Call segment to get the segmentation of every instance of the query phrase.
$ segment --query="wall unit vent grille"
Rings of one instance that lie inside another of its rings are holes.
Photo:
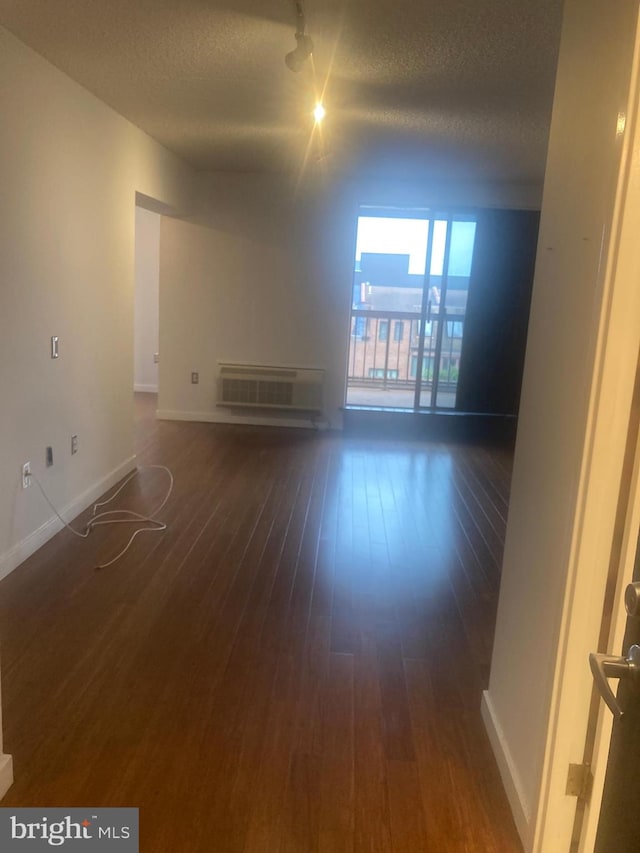
[[[324,371],[319,369],[281,367],[277,366],[220,363],[218,375],[217,406],[245,407],[288,410],[318,414],[323,411],[323,397]]]

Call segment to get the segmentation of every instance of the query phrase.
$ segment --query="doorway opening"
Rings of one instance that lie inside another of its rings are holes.
[[[158,394],[159,334],[159,280],[160,214],[140,206],[136,205],[135,212],[135,286],[134,311],[134,391]]]
[[[346,406],[353,407],[414,410],[454,409],[464,334],[467,300],[476,229],[475,215],[443,212],[362,208],[358,218],[349,337]]]

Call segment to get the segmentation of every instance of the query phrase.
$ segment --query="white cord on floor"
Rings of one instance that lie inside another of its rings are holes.
[[[94,527],[104,525],[123,523],[147,523],[155,526],[149,527],[141,527],[133,533],[123,550],[118,553],[113,559],[95,567],[99,569],[105,568],[113,564],[125,554],[138,534],[147,531],[154,531],[161,532],[167,529],[167,525],[153,517],[159,513],[165,506],[169,499],[173,490],[174,480],[172,473],[166,466],[158,465],[150,465],[138,468],[130,475],[126,479],[110,497],[103,501],[95,503],[92,510],[92,517],[88,522],[83,533],[74,529],[60,514],[49,498],[39,480],[32,471],[28,476],[34,480],[48,505],[57,517],[72,534],[79,538],[86,539]],[[147,516],[125,509],[119,509],[102,512],[96,515],[96,510],[114,500],[121,492],[141,471],[147,469],[158,469],[163,470],[169,475],[169,488],[166,495],[160,504]],[[125,515],[121,518],[106,518],[118,514]]]

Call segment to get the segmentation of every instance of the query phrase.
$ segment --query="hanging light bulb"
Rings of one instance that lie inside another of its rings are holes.
[[[313,111],[313,115],[316,123],[321,123],[324,118],[325,118],[326,114],[326,110],[322,103],[318,102],[315,107]]]

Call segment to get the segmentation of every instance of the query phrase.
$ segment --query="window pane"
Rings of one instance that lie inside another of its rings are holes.
[[[356,266],[361,262],[363,253],[374,253],[407,255],[409,259],[407,273],[414,275],[424,276],[429,224],[428,219],[374,217],[360,216],[358,222],[356,249]]]
[[[436,220],[434,223],[433,242],[430,272],[432,276],[442,276],[443,272],[447,229],[447,220]]]
[[[458,376],[458,368],[462,346],[465,319],[476,227],[476,222],[463,219],[454,219],[451,224],[449,263],[447,272],[446,293],[444,311],[446,319],[443,338],[438,382],[437,405],[441,407],[454,408],[456,403]]]
[[[466,278],[470,277],[476,228],[476,221],[459,221],[457,220],[452,223],[452,233],[448,273],[450,277],[462,277]]]
[[[450,217],[443,210],[429,219],[428,211],[389,211],[380,216],[371,215],[372,209],[362,208],[364,215],[359,217],[352,289],[352,319],[348,361],[347,404],[413,408],[416,389],[419,393],[420,406],[454,407],[461,350],[465,326],[466,301],[472,262],[476,225],[471,215],[464,214]],[[445,252],[448,231],[449,251],[445,270]],[[418,355],[421,351],[424,356],[419,370]],[[429,245],[432,253],[426,258]]]

